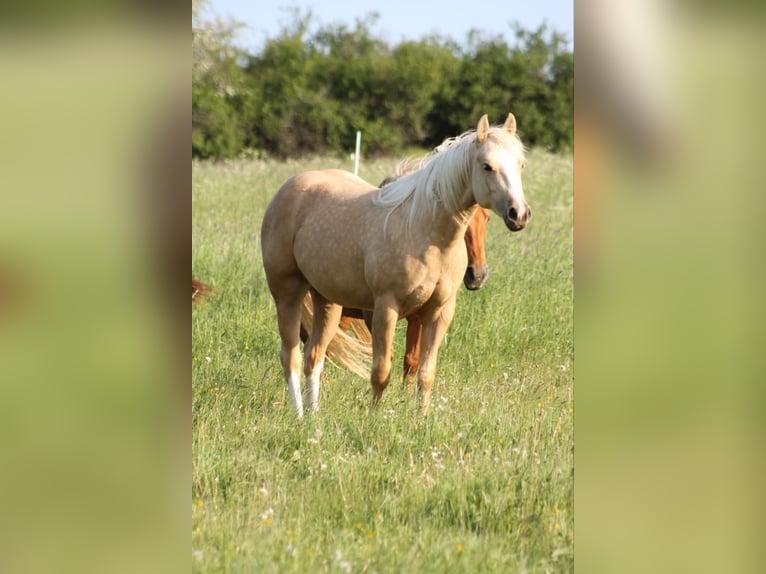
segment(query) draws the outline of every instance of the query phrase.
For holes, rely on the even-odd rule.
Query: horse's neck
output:
[[[455,243],[463,240],[468,223],[476,208],[476,202],[469,186],[468,175],[454,164],[446,164],[438,162],[426,167],[420,177],[427,178],[420,183],[426,187],[419,190],[420,195],[414,208],[423,220],[416,222],[410,221],[410,225],[414,224],[431,230],[429,239],[443,249]]]
[[[438,238],[440,243],[443,243],[442,247],[446,247],[453,243],[462,242],[468,225],[478,205],[474,202],[456,213],[450,212],[443,203],[438,203],[434,212],[434,216],[432,224],[432,238]]]
[[[456,234],[462,238],[468,223],[476,210],[477,205],[469,184],[468,175],[463,168],[457,169],[453,167],[454,171],[450,172],[448,179],[451,183],[446,185],[444,189],[435,188],[432,192],[437,197],[437,207],[435,211],[435,224],[442,227],[446,230],[452,228]],[[439,186],[438,182],[434,185]]]

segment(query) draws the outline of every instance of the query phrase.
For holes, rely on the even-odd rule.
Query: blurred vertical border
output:
[[[575,4],[575,358],[575,450],[575,569],[582,572],[750,572],[761,571],[762,475],[764,307],[763,146],[766,28],[766,12],[755,4],[743,3],[578,0]]]
[[[0,572],[167,572],[188,568],[188,474],[190,455],[189,309],[186,292],[181,309],[180,276],[188,283],[190,239],[190,5],[77,1],[64,3],[12,2],[0,10],[0,134],[0,453]]]

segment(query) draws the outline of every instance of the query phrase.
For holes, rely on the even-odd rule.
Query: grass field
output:
[[[295,173],[308,169],[336,167],[353,170],[352,161],[325,157],[289,162],[245,161],[222,164],[193,163],[193,274],[216,288],[208,303],[193,309],[192,353],[193,377],[192,572],[373,572],[382,573],[570,572],[573,568],[573,336],[572,156],[531,151],[524,176],[525,192],[535,216],[525,231],[511,235],[496,215],[490,220],[487,253],[491,276],[479,292],[459,292],[456,316],[441,348],[431,413],[426,420],[417,414],[417,400],[400,386],[404,322],[397,328],[394,375],[379,409],[372,411],[370,383],[329,364],[322,384],[320,414],[298,421],[293,414],[280,366],[275,308],[266,286],[260,255],[259,227],[266,205],[281,183]],[[362,162],[359,175],[376,184],[394,168],[397,159]]]

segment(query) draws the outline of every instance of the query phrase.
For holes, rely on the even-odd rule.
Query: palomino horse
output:
[[[371,327],[372,312],[345,308],[344,307],[339,326],[340,331],[329,344],[326,353],[328,357],[353,372],[365,378],[369,377],[369,360],[371,356]],[[467,252],[468,264],[463,279],[465,287],[470,290],[479,290],[489,275],[485,249],[487,226],[490,214],[485,208],[478,207],[468,224],[464,237]],[[407,316],[406,345],[403,361],[403,379],[411,392],[419,363],[421,325],[417,315]],[[313,314],[310,295],[308,292],[304,299],[301,334],[301,339],[304,343],[308,340]],[[379,187],[383,187],[405,174],[417,170],[422,162],[406,161],[399,164],[394,174],[384,179]],[[345,333],[350,330],[356,336],[356,342],[348,338]]]
[[[423,328],[417,380],[421,411],[428,410],[436,370],[438,349],[454,314],[457,291],[468,262],[462,239],[478,204],[499,214],[511,232],[524,229],[531,215],[520,181],[525,149],[516,135],[516,120],[510,113],[502,127],[490,127],[486,114],[480,120],[476,130],[447,141],[423,163],[422,167],[379,190],[346,171],[334,170],[301,173],[285,182],[275,195],[265,213],[261,229],[261,242],[266,278],[276,305],[281,344],[281,359],[293,407],[299,417],[304,414],[300,383],[300,330],[302,302],[307,291],[311,291],[314,310],[312,330],[304,351],[308,409],[318,410],[319,386],[327,346],[336,333],[343,307],[372,310],[372,336],[373,358],[371,376],[374,404],[378,404],[390,379],[393,336],[397,319],[417,314]]]

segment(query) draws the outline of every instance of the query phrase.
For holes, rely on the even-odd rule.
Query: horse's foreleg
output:
[[[454,315],[455,307],[455,299],[454,297],[443,306],[432,313],[421,315],[422,327],[420,358],[420,364],[418,372],[418,392],[421,412],[426,415],[429,409],[433,385],[435,378],[438,350]]]
[[[319,394],[320,380],[324,364],[327,347],[337,332],[342,310],[341,306],[330,302],[312,289],[313,313],[312,331],[305,349],[304,371],[306,378],[306,388],[308,409],[314,413],[319,409]]]
[[[280,356],[293,408],[299,417],[303,417],[303,404],[300,385],[300,377],[301,355],[299,346],[300,340],[301,304],[302,296],[296,300],[290,299],[281,299],[276,302],[278,319],[279,332],[282,343]]]
[[[398,314],[398,310],[395,306],[383,301],[376,301],[372,321],[372,333],[373,361],[371,377],[371,382],[373,390],[373,404],[378,405],[382,395],[390,380],[393,349],[393,340]]]
[[[421,333],[422,325],[418,315],[412,315],[407,317],[406,344],[406,350],[403,361],[403,381],[408,392],[412,392],[419,364]]]

